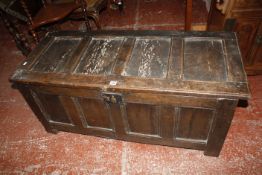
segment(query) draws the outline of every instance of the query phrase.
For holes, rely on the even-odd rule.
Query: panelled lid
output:
[[[249,97],[249,93],[246,75],[244,70],[235,33],[193,32],[158,31],[96,31],[88,33],[78,32],[58,32],[50,33],[36,48],[21,65],[10,79],[15,82],[21,82],[31,84],[46,84],[58,86],[71,86],[96,88],[113,91],[123,90],[133,91],[157,91],[174,93],[193,94],[198,94],[235,97],[245,99]]]

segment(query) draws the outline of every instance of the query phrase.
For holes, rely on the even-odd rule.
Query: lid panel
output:
[[[81,58],[80,62],[79,63],[74,72],[74,73],[85,74],[101,74],[105,75],[110,74],[115,63],[116,57],[120,48],[122,44],[123,38],[121,37],[116,37],[112,38],[108,37],[105,38],[101,37],[93,37],[91,42],[90,43],[90,44]]]
[[[43,72],[59,72],[63,71],[63,69],[68,60],[71,59],[74,52],[80,43],[82,39],[83,38],[75,38],[63,37],[65,38],[59,37],[55,37],[54,40],[48,47],[39,57],[36,62],[31,69],[32,71]]]
[[[223,43],[221,39],[203,38],[184,38],[184,55],[183,72],[184,80],[210,81],[226,81],[227,77],[227,73],[225,59],[225,53],[223,47]]]
[[[150,78],[165,78],[167,74],[168,63],[168,59],[170,50],[171,39],[169,38],[165,38],[161,37],[163,38],[137,38],[133,49],[131,57],[122,74],[122,75],[127,76],[149,77]]]
[[[56,32],[48,35],[19,67],[10,80],[14,82],[31,84],[50,85],[65,87],[79,87],[89,89],[100,89],[104,91],[119,92],[154,92],[182,94],[191,94],[220,97],[238,97],[242,99],[246,99],[250,96],[245,73],[235,33],[230,33],[220,32],[216,33],[210,32],[185,32],[163,31],[95,31],[85,32],[73,31],[71,32]]]

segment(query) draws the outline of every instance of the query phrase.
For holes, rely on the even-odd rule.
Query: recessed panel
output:
[[[81,38],[68,38],[70,37],[61,38],[57,37],[40,56],[35,64],[32,68],[31,70],[35,71],[44,72],[62,72],[65,65],[69,60],[70,59],[72,59],[72,55],[76,49],[79,44],[80,44]]]
[[[110,119],[110,110],[106,105],[103,100],[97,99],[79,98],[77,98],[81,112],[87,125],[86,127],[96,127],[103,128],[112,129],[112,125]]]
[[[157,113],[155,106],[152,105],[142,104],[128,103],[126,106],[126,113],[128,128],[130,132],[134,133],[143,134],[154,135],[158,135],[159,125]]]
[[[133,49],[131,57],[122,74],[122,75],[127,76],[149,77],[156,78],[165,78],[167,74],[168,60],[169,53],[171,40],[170,38],[149,38],[151,39],[143,38],[137,38]]]
[[[225,60],[225,53],[223,48],[223,44],[222,40],[218,39],[198,38],[186,38],[184,41],[184,60],[183,67],[184,79],[187,80],[210,81],[226,81],[227,77],[226,65]]]
[[[39,93],[37,93],[37,96],[40,101],[41,104],[38,104],[41,106],[39,106],[49,120],[57,122],[66,123],[71,123],[71,122],[68,115],[67,115],[66,111],[61,102],[59,96],[55,95]]]
[[[110,38],[108,37],[106,38],[92,38],[92,40],[86,51],[81,58],[81,59],[75,71],[75,73],[88,74],[102,74],[106,75],[111,73],[112,70],[114,65],[115,65],[116,57],[122,44],[123,38],[119,37]]]
[[[178,117],[176,133],[176,138],[185,139],[204,140],[206,140],[212,123],[213,115],[213,110],[209,109],[195,108],[183,108],[183,106],[180,110],[180,114]]]

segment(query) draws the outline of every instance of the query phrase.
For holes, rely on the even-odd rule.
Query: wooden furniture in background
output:
[[[38,27],[59,21],[63,19],[75,10],[81,8],[82,10],[83,15],[85,19],[86,28],[90,30],[90,28],[87,16],[87,12],[86,8],[87,8],[86,4],[84,0],[78,0],[68,3],[55,4],[50,2],[48,3],[43,0],[43,5],[41,9],[33,16],[31,14],[29,10],[28,9],[27,4],[31,2],[29,0],[29,2],[25,0],[21,0],[21,4],[27,16],[28,20],[28,25],[29,29],[35,40],[37,42],[39,41],[39,37],[38,37],[36,32],[35,31]]]
[[[262,74],[262,0],[229,0],[224,4],[216,4],[215,0],[212,3],[209,16],[208,23],[208,31],[219,31],[223,30],[228,31],[233,31],[237,33],[239,44],[246,71],[249,75]],[[217,5],[220,10],[221,9],[223,13],[217,9]]]
[[[3,21],[3,23],[10,33],[16,43],[17,48],[25,55],[28,55],[32,49],[32,45],[31,38],[28,34],[28,30],[24,27],[27,21],[27,17],[21,5],[20,0],[0,0],[0,6],[1,18]],[[41,6],[41,0],[35,0],[28,4],[28,8],[34,16]]]
[[[239,99],[249,99],[249,93],[247,79],[243,67],[235,35],[230,33],[156,31],[92,31],[88,32],[61,32],[49,33],[16,71],[12,77],[12,81],[21,92],[35,113],[48,131],[55,132],[59,130],[145,143],[157,144],[204,150],[204,155],[218,156],[220,152],[229,128],[236,107]]]
[[[191,27],[192,23],[192,9],[193,3],[192,5],[192,0],[186,0],[186,6],[185,21],[185,29],[186,31],[190,31],[192,26]]]
[[[101,29],[101,26],[99,18],[99,14],[101,10],[106,9],[107,5],[107,0],[83,0],[86,2],[87,6],[87,16],[92,18],[94,21],[96,25],[97,29]],[[53,0],[53,4],[54,3],[58,4],[68,2],[66,3],[71,2],[72,2],[72,0]],[[77,12],[79,12],[79,10],[74,11]]]
[[[11,16],[4,11],[0,9],[0,16],[4,24],[8,30],[9,32],[12,36],[16,44],[16,47],[26,56],[31,52],[31,48],[29,43],[30,43],[23,33],[19,30],[17,19]]]

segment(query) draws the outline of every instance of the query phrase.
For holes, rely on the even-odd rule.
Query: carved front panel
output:
[[[100,99],[80,98],[74,98],[75,100],[75,104],[79,113],[79,115],[82,119],[82,120],[84,127],[88,128],[101,129],[113,130],[113,125],[111,119],[110,113],[110,109],[108,105],[102,100]]]
[[[96,92],[94,90],[94,94],[88,95],[88,93],[82,97],[72,96],[68,93],[67,89],[65,94],[57,94],[49,91],[53,91],[54,90],[44,89],[41,88],[41,90],[32,90],[31,94],[33,97],[35,102],[45,118],[50,124],[52,126],[59,129],[59,130],[83,132],[87,134],[92,133],[102,136],[109,136],[114,137],[114,125],[112,119],[111,111],[110,107],[103,99],[96,96]]]
[[[179,108],[179,114],[176,119],[176,122],[175,139],[187,141],[205,142],[207,140],[208,136],[213,120],[214,114],[214,110],[210,109],[199,108],[187,107],[183,107]]]
[[[152,136],[159,136],[159,110],[156,106],[152,105],[142,104],[141,104],[130,103],[126,104],[126,113],[123,119],[126,123],[126,128],[127,134],[139,135],[139,134],[143,135]]]
[[[186,104],[182,104],[177,106],[154,104],[147,104],[133,103],[127,102],[125,105],[122,115],[123,124],[127,140],[129,139],[133,140],[149,142],[153,140],[160,143],[164,144],[173,145],[190,145],[187,147],[192,147],[206,144],[208,139],[209,134],[213,123],[216,109],[214,108],[202,108],[198,106],[186,106]]]

